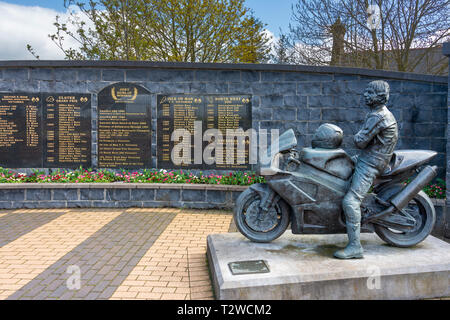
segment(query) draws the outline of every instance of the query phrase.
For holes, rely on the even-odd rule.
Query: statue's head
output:
[[[381,80],[377,80],[369,83],[369,84],[364,93],[365,101],[367,105],[371,108],[375,108],[379,106],[384,105],[388,102],[389,98],[389,90],[390,92],[389,84],[385,81]]]

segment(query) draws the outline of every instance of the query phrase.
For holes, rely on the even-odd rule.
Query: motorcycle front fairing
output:
[[[283,170],[280,170],[280,162],[282,159],[282,153],[289,150],[293,148],[297,145],[297,140],[294,131],[291,129],[289,129],[276,139],[267,150],[267,153],[262,157],[261,161],[262,165],[261,164],[260,174],[264,176],[270,176],[279,173],[283,172]]]
[[[261,169],[261,174],[265,176],[268,185],[273,190],[289,204],[292,210],[292,233],[302,233],[307,230],[310,233],[340,233],[345,231],[344,226],[340,218],[341,212],[341,201],[348,187],[347,181],[339,179],[325,172],[319,170],[297,159],[298,167],[292,170],[289,166],[284,170],[286,156],[283,156],[283,151],[291,150],[297,143],[293,130],[289,130],[280,136],[277,147],[275,142],[268,151],[272,157],[270,162],[270,166]]]

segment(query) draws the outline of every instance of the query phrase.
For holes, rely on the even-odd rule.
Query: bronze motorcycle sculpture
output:
[[[259,173],[266,178],[266,183],[254,184],[247,189],[238,197],[234,210],[234,220],[239,231],[250,240],[256,242],[270,242],[282,235],[291,223],[292,234],[327,234],[346,233],[346,224],[341,203],[349,187],[354,167],[354,161],[339,145],[334,148],[305,147],[300,152],[295,149],[297,142],[294,132],[291,128],[281,135],[274,145],[278,146],[277,150],[269,150],[270,164],[261,168]],[[361,232],[374,232],[385,242],[398,247],[411,247],[423,241],[432,231],[436,220],[434,207],[430,199],[422,190],[436,175],[436,166],[422,166],[436,156],[437,152],[425,150],[395,150],[387,169],[373,182],[372,192],[367,195],[361,206],[362,217],[361,222]],[[417,174],[408,184],[404,182],[412,177]]]

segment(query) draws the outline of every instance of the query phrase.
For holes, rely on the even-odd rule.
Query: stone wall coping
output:
[[[123,68],[174,69],[197,70],[233,70],[256,71],[283,72],[331,73],[346,74],[394,79],[431,82],[442,83],[446,84],[448,80],[446,76],[440,76],[393,71],[358,68],[329,66],[294,65],[272,64],[254,64],[210,63],[163,62],[143,61],[115,61],[93,60],[0,60],[0,68]],[[444,55],[448,51],[450,51],[449,46],[446,42],[444,45]]]
[[[226,191],[242,191],[248,188],[247,186],[229,185],[192,184],[173,184],[151,183],[123,183],[120,182],[116,183],[0,183],[0,190],[3,189],[99,189],[103,188],[110,189],[164,189],[203,190]]]

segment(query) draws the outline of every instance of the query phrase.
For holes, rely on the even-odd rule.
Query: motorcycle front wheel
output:
[[[415,228],[407,232],[397,230],[374,224],[375,231],[378,236],[387,243],[397,247],[402,247],[404,248],[413,246],[421,242],[432,232],[436,218],[434,206],[428,196],[422,191],[420,191],[407,206],[403,209],[416,220]]]
[[[261,196],[255,191],[249,188],[242,192],[236,201],[233,217],[237,228],[245,237],[254,242],[265,243],[273,241],[282,235],[288,227],[290,219],[290,209],[287,203],[282,199],[278,197],[277,201],[268,212],[264,212],[260,207]]]

